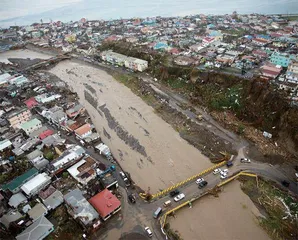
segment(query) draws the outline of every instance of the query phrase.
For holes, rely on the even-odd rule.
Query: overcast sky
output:
[[[70,5],[74,3],[80,2],[82,0],[0,0],[0,20],[4,20],[17,17],[22,17],[44,12],[58,8]]]

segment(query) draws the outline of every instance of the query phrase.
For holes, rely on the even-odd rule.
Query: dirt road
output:
[[[258,225],[256,216],[260,216],[260,213],[248,196],[241,191],[239,181],[234,181],[225,187],[223,192],[219,194],[219,198],[217,198],[210,196],[203,198],[194,203],[192,209],[186,208],[181,209],[177,214],[176,218],[170,217],[169,220],[172,229],[178,231],[183,239],[194,239],[207,240],[211,239],[232,240],[249,240],[253,239],[264,240],[270,240],[270,238],[264,230]]]
[[[182,139],[176,131],[168,124],[155,114],[153,109],[131,92],[128,88],[114,80],[111,76],[104,71],[93,67],[84,65],[71,61],[65,61],[60,63],[50,71],[68,84],[73,91],[77,92],[81,101],[85,106],[89,113],[96,128],[100,133],[105,143],[109,145],[113,154],[120,162],[124,169],[130,173],[133,179],[141,188],[146,189],[150,186],[152,193],[171,185],[205,169],[212,165],[210,161],[195,148]]]

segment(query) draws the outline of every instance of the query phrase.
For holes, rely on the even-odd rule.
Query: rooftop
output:
[[[20,127],[24,130],[30,129],[31,128],[35,126],[36,125],[41,124],[41,121],[36,118],[33,119],[22,124],[21,125]]]
[[[17,177],[13,180],[10,182],[2,186],[2,188],[4,191],[7,190],[13,191],[17,188],[18,188],[22,185],[27,181],[32,178],[38,174],[38,170],[36,168],[32,168],[23,174]]]
[[[94,208],[95,208],[102,218],[104,218],[110,214],[114,211],[121,206],[121,202],[117,199],[117,197],[112,194],[108,189],[104,189],[104,190],[92,197],[89,201]]]
[[[64,195],[64,198],[66,202],[71,208],[73,212],[74,218],[80,218],[80,220],[85,224],[83,225],[88,225],[92,223],[93,221],[99,217],[98,213],[95,210],[91,205],[84,197],[82,193],[79,189],[75,189]]]
[[[53,225],[46,217],[42,216],[39,218],[32,224],[21,233],[18,235],[16,237],[17,240],[23,240],[44,239],[49,233],[53,231],[54,226]]]
[[[82,135],[90,131],[91,129],[92,131],[91,125],[89,124],[84,124],[84,125],[80,127],[75,130],[75,133],[79,135]]]

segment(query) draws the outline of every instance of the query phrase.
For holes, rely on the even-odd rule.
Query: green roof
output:
[[[26,182],[36,175],[37,175],[38,171],[36,168],[32,168],[23,174],[17,177],[10,182],[2,186],[2,190],[10,190],[12,192],[17,188],[18,188]]]
[[[35,118],[22,124],[21,125],[20,127],[24,130],[26,129],[30,129],[30,128],[35,126],[36,125],[41,123],[41,121]]]

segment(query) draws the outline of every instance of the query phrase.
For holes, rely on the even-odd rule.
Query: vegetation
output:
[[[27,160],[17,160],[13,162],[12,163],[12,168],[11,170],[6,172],[3,166],[0,166],[0,184],[3,184],[14,179],[16,177],[20,175],[21,175],[28,170],[31,166]]]
[[[260,224],[268,233],[273,239],[278,240],[291,240],[297,239],[298,235],[298,230],[297,226],[298,220],[297,218],[298,214],[298,204],[297,199],[291,196],[286,192],[279,189],[272,184],[263,180],[259,180],[257,185],[255,180],[249,179],[242,179],[243,181],[242,189],[252,200],[259,208],[263,209],[266,213],[265,217],[259,219]]]

